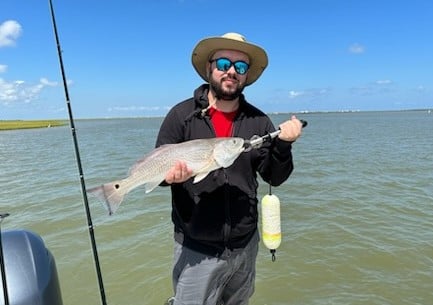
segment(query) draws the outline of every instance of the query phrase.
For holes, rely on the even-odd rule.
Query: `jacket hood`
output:
[[[194,90],[194,94],[193,95],[196,106],[200,109],[204,109],[209,106],[208,94],[209,90],[209,84],[202,84],[201,86]]]

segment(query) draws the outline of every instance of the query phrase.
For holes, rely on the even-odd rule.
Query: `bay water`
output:
[[[258,305],[309,304],[313,305],[348,304],[400,305],[433,304],[433,112],[419,111],[333,113],[310,113],[297,115],[309,123],[302,136],[293,146],[295,169],[291,177],[273,192],[281,201],[282,241],[274,263],[266,247],[261,243],[257,263],[256,291],[249,304]],[[0,212],[11,214],[2,224],[2,230],[27,229],[39,234],[55,258],[64,305],[101,304],[70,127],[55,128],[5,131],[0,133]],[[173,238],[170,214],[170,192],[168,188],[159,187],[147,195],[141,187],[130,193],[115,214],[111,216],[94,197],[88,197],[108,304],[162,304],[172,294],[171,275]],[[153,148],[162,118],[131,118],[122,119],[79,120],[75,122],[86,187],[90,187],[127,176],[128,167]],[[289,118],[289,114],[272,114],[271,119],[277,124]],[[268,192],[268,185],[261,183],[259,192],[262,197]]]

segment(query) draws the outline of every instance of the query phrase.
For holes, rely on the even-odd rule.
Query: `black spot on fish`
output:
[[[120,187],[120,185],[118,184],[116,184],[114,185],[115,189],[119,189]]]

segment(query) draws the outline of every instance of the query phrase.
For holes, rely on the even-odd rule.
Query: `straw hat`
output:
[[[250,61],[249,63],[250,67],[248,73],[248,77],[245,85],[247,86],[255,82],[266,68],[268,63],[268,58],[264,49],[254,44],[247,42],[243,35],[236,33],[227,33],[219,37],[211,37],[201,40],[195,47],[192,53],[192,64],[199,75],[208,83],[208,79],[206,71],[206,65],[212,55],[218,50],[233,50],[240,51],[248,55]]]

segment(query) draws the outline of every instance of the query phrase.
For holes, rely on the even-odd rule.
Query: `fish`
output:
[[[145,186],[145,193],[149,193],[163,182],[169,170],[179,161],[185,162],[187,166],[193,173],[193,183],[197,183],[204,179],[211,172],[220,168],[226,168],[232,165],[239,156],[245,150],[244,139],[237,137],[219,137],[221,138],[196,139],[174,144],[166,144],[152,150],[142,158],[136,161],[130,169],[127,177],[123,179],[117,180],[94,187],[86,190],[86,192],[98,198],[105,206],[111,216],[117,210],[127,194],[134,189],[143,185]]]

